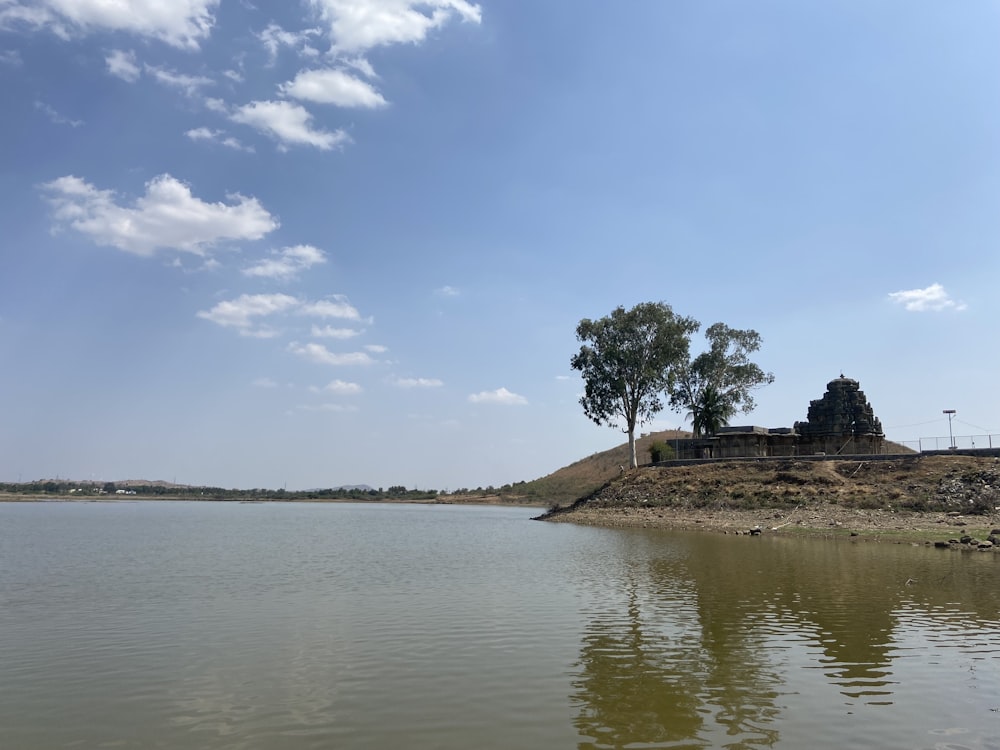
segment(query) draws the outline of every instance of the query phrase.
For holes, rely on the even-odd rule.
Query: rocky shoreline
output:
[[[879,461],[839,460],[822,461],[719,462],[694,466],[655,466],[626,472],[593,494],[567,507],[553,508],[539,519],[599,526],[699,530],[730,534],[790,535],[933,544],[954,549],[1000,550],[1000,458],[986,457],[917,455]]]

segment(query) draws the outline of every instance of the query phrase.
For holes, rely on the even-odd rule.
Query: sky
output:
[[[666,302],[680,315],[759,331],[764,342],[755,359],[776,381],[757,392],[757,408],[732,423],[790,427],[841,373],[858,380],[891,440],[948,436],[946,409],[954,409],[954,435],[999,435],[997,301],[1000,278],[1000,4],[993,2],[735,0],[608,3],[591,0],[120,0],[0,0],[0,481],[149,479],[228,487],[301,489],[356,484],[449,490],[530,480],[626,440],[621,431],[587,421],[579,404],[583,383],[570,367],[577,322],[642,302]],[[683,413],[663,411],[643,431],[690,427]]]

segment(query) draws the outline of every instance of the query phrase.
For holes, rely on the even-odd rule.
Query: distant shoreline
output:
[[[321,504],[340,504],[351,503],[377,505],[383,504],[430,505],[482,505],[544,508],[545,504],[536,499],[520,498],[502,498],[496,495],[487,496],[471,495],[438,497],[434,499],[389,498],[373,500],[354,498],[314,498],[294,497],[285,499],[241,497],[199,497],[175,495],[87,495],[25,494],[0,492],[0,503],[98,503],[117,504],[151,502],[216,502],[234,504],[259,504],[266,503],[277,504],[298,503]]]

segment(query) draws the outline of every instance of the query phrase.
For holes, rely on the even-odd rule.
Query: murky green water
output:
[[[78,504],[0,504],[0,747],[21,750],[60,748],[217,748],[255,750],[286,748],[758,748],[1000,748],[1000,556],[898,546],[594,529],[532,522],[524,509],[359,505],[140,503]]]

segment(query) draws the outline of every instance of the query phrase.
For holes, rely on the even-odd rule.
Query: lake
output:
[[[867,543],[581,527],[530,521],[539,509],[371,504],[257,504],[145,502],[0,504],[0,747],[16,750],[67,748],[167,748],[174,750],[585,748],[1000,748],[1000,555]]]

